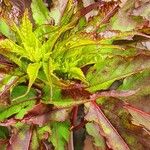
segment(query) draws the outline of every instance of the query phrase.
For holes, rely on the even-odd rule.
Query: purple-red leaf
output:
[[[132,123],[136,125],[141,126],[150,134],[150,114],[142,111],[143,110],[140,110],[131,106],[126,105],[125,107],[124,105],[125,110],[126,108],[132,116]]]
[[[21,130],[17,131],[15,131],[17,132],[13,134],[9,141],[9,146],[8,144],[7,150],[29,150],[30,146],[30,144],[32,136],[32,129],[33,131],[32,127],[28,128],[30,127],[24,126]]]
[[[129,147],[128,146],[122,138],[117,131],[112,125],[109,121],[105,116],[101,110],[95,102],[91,102],[86,105],[87,115],[86,113],[85,119],[88,121],[93,122],[99,125],[99,130],[102,135],[106,138],[106,142],[109,148],[112,148],[114,150],[129,150]]]

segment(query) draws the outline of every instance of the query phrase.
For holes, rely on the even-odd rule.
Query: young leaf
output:
[[[6,24],[4,20],[0,19],[0,35],[1,33],[7,37],[10,37],[10,29],[8,25]]]
[[[22,63],[20,59],[20,58],[17,57],[15,53],[12,53],[7,51],[3,49],[0,49],[0,54],[7,58],[11,61],[18,65],[20,67],[22,67]]]
[[[27,68],[27,72],[29,79],[28,91],[29,91],[32,85],[35,81],[38,75],[39,70],[41,67],[41,63],[31,63],[33,64],[29,64]]]
[[[17,34],[19,38],[18,43],[24,50],[24,53],[26,53],[22,56],[26,55],[28,60],[29,58],[32,62],[39,61],[42,57],[42,53],[40,48],[42,44],[40,42],[36,37],[33,31],[33,27],[31,26],[33,26],[30,20],[29,19],[28,15],[28,11],[25,11],[20,27],[19,27],[15,24],[13,25],[13,29]]]
[[[69,71],[69,74],[71,78],[78,79],[84,82],[85,83],[87,83],[86,79],[81,69],[76,67],[71,67]]]
[[[72,3],[74,3],[73,0],[68,0],[67,5],[65,9],[65,11],[61,19],[61,25],[65,25],[69,23],[72,17],[74,12],[75,6],[73,5],[76,5]]]
[[[15,54],[20,56],[20,57],[24,56],[23,57],[29,58],[28,57],[25,52],[25,51],[22,47],[18,45],[14,42],[8,39],[6,39],[1,41],[0,42],[0,48],[7,50],[6,51],[15,53]]]
[[[67,122],[59,123],[60,122],[56,123],[53,123],[52,126],[52,137],[51,135],[50,139],[55,148],[55,150],[65,150],[65,145],[67,141],[68,143],[69,137],[69,123]]]
[[[85,117],[86,120],[92,122],[93,122],[99,125],[99,130],[100,134],[106,138],[106,142],[109,148],[111,148],[115,150],[129,150],[129,147],[128,146],[122,138],[118,133],[117,131],[108,120],[105,116],[101,110],[95,102],[91,102],[91,103],[86,104],[87,113]]]
[[[25,94],[22,95],[14,99],[13,98],[13,102],[15,100],[17,100],[26,96],[29,92],[31,88],[31,87],[35,81],[38,75],[39,70],[41,66],[41,63],[30,63],[27,68],[27,72],[29,80],[28,88]]]

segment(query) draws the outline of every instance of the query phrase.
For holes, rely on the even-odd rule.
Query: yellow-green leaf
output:
[[[30,89],[32,85],[35,81],[38,75],[39,70],[41,66],[41,63],[31,63],[33,64],[29,64],[27,69],[27,73],[29,78],[29,82],[28,89],[29,89]],[[29,91],[29,90],[28,90],[28,91]]]

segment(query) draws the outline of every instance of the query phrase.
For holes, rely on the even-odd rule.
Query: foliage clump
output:
[[[149,18],[149,9],[145,6],[149,5],[149,2],[143,2],[136,4],[135,1],[125,1],[127,3],[98,1],[84,7],[85,1],[74,2],[73,0],[67,0],[64,9],[54,5],[54,8],[50,7],[51,12],[41,0],[33,0],[20,3],[24,6],[23,12],[18,10],[17,17],[14,22],[15,14],[11,10],[17,7],[16,3],[4,1],[1,3],[2,11],[0,21],[0,30],[1,34],[0,45],[0,135],[0,149],[17,149],[21,150],[26,149],[32,150],[45,149],[52,149],[61,150],[74,148],[75,149],[86,149],[87,143],[93,149],[98,148],[104,150],[108,149],[121,150],[136,149],[145,150],[150,148],[149,143],[150,118],[149,111],[148,102],[150,90],[149,84],[150,74],[150,53],[147,41],[150,39]],[[48,2],[48,6],[52,6],[52,2]],[[72,144],[80,142],[79,145]],[[81,141],[76,140],[80,137]],[[92,16],[88,18],[87,14]]]

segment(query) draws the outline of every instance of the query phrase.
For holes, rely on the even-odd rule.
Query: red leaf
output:
[[[29,111],[21,121],[24,123],[30,124],[34,124],[42,126],[44,124],[50,121],[65,121],[68,116],[68,109],[62,109],[56,110],[58,109],[54,110],[52,109],[51,105],[39,103],[39,104],[36,105],[33,109]]]
[[[7,150],[29,150],[31,138],[32,138],[32,130],[33,130],[31,126],[30,128],[28,127],[23,126],[25,127],[21,129],[23,130],[17,131],[16,130],[16,134],[13,134],[9,141],[9,146],[8,144]]]
[[[93,141],[91,137],[90,136],[86,136],[86,138],[84,142],[84,150],[95,150],[95,146],[93,145]]]
[[[125,107],[124,105],[125,110],[126,108],[132,116],[132,123],[136,125],[141,126],[144,128],[145,128],[145,129],[150,135],[150,114],[140,110],[131,106],[126,105]]]
[[[25,116],[26,117],[31,116],[29,117],[39,115],[50,112],[51,110],[52,112],[52,108],[51,105],[47,105],[42,103],[40,103],[36,105],[29,111],[28,112]]]
[[[121,91],[111,90],[109,91],[99,92],[96,94],[97,96],[110,97],[127,97],[135,94],[138,90],[131,90]]]
[[[106,138],[106,142],[109,148],[111,148],[115,150],[129,150],[129,147],[128,146],[122,138],[117,131],[112,125],[109,121],[105,116],[101,110],[95,102],[91,102],[86,105],[87,111],[87,115],[85,117],[86,120],[92,122],[93,122],[99,125],[99,130],[102,135]]]
[[[101,6],[103,6],[103,2],[96,2],[94,3],[93,3],[86,7],[80,10],[80,15],[83,16],[84,16],[92,10]]]

